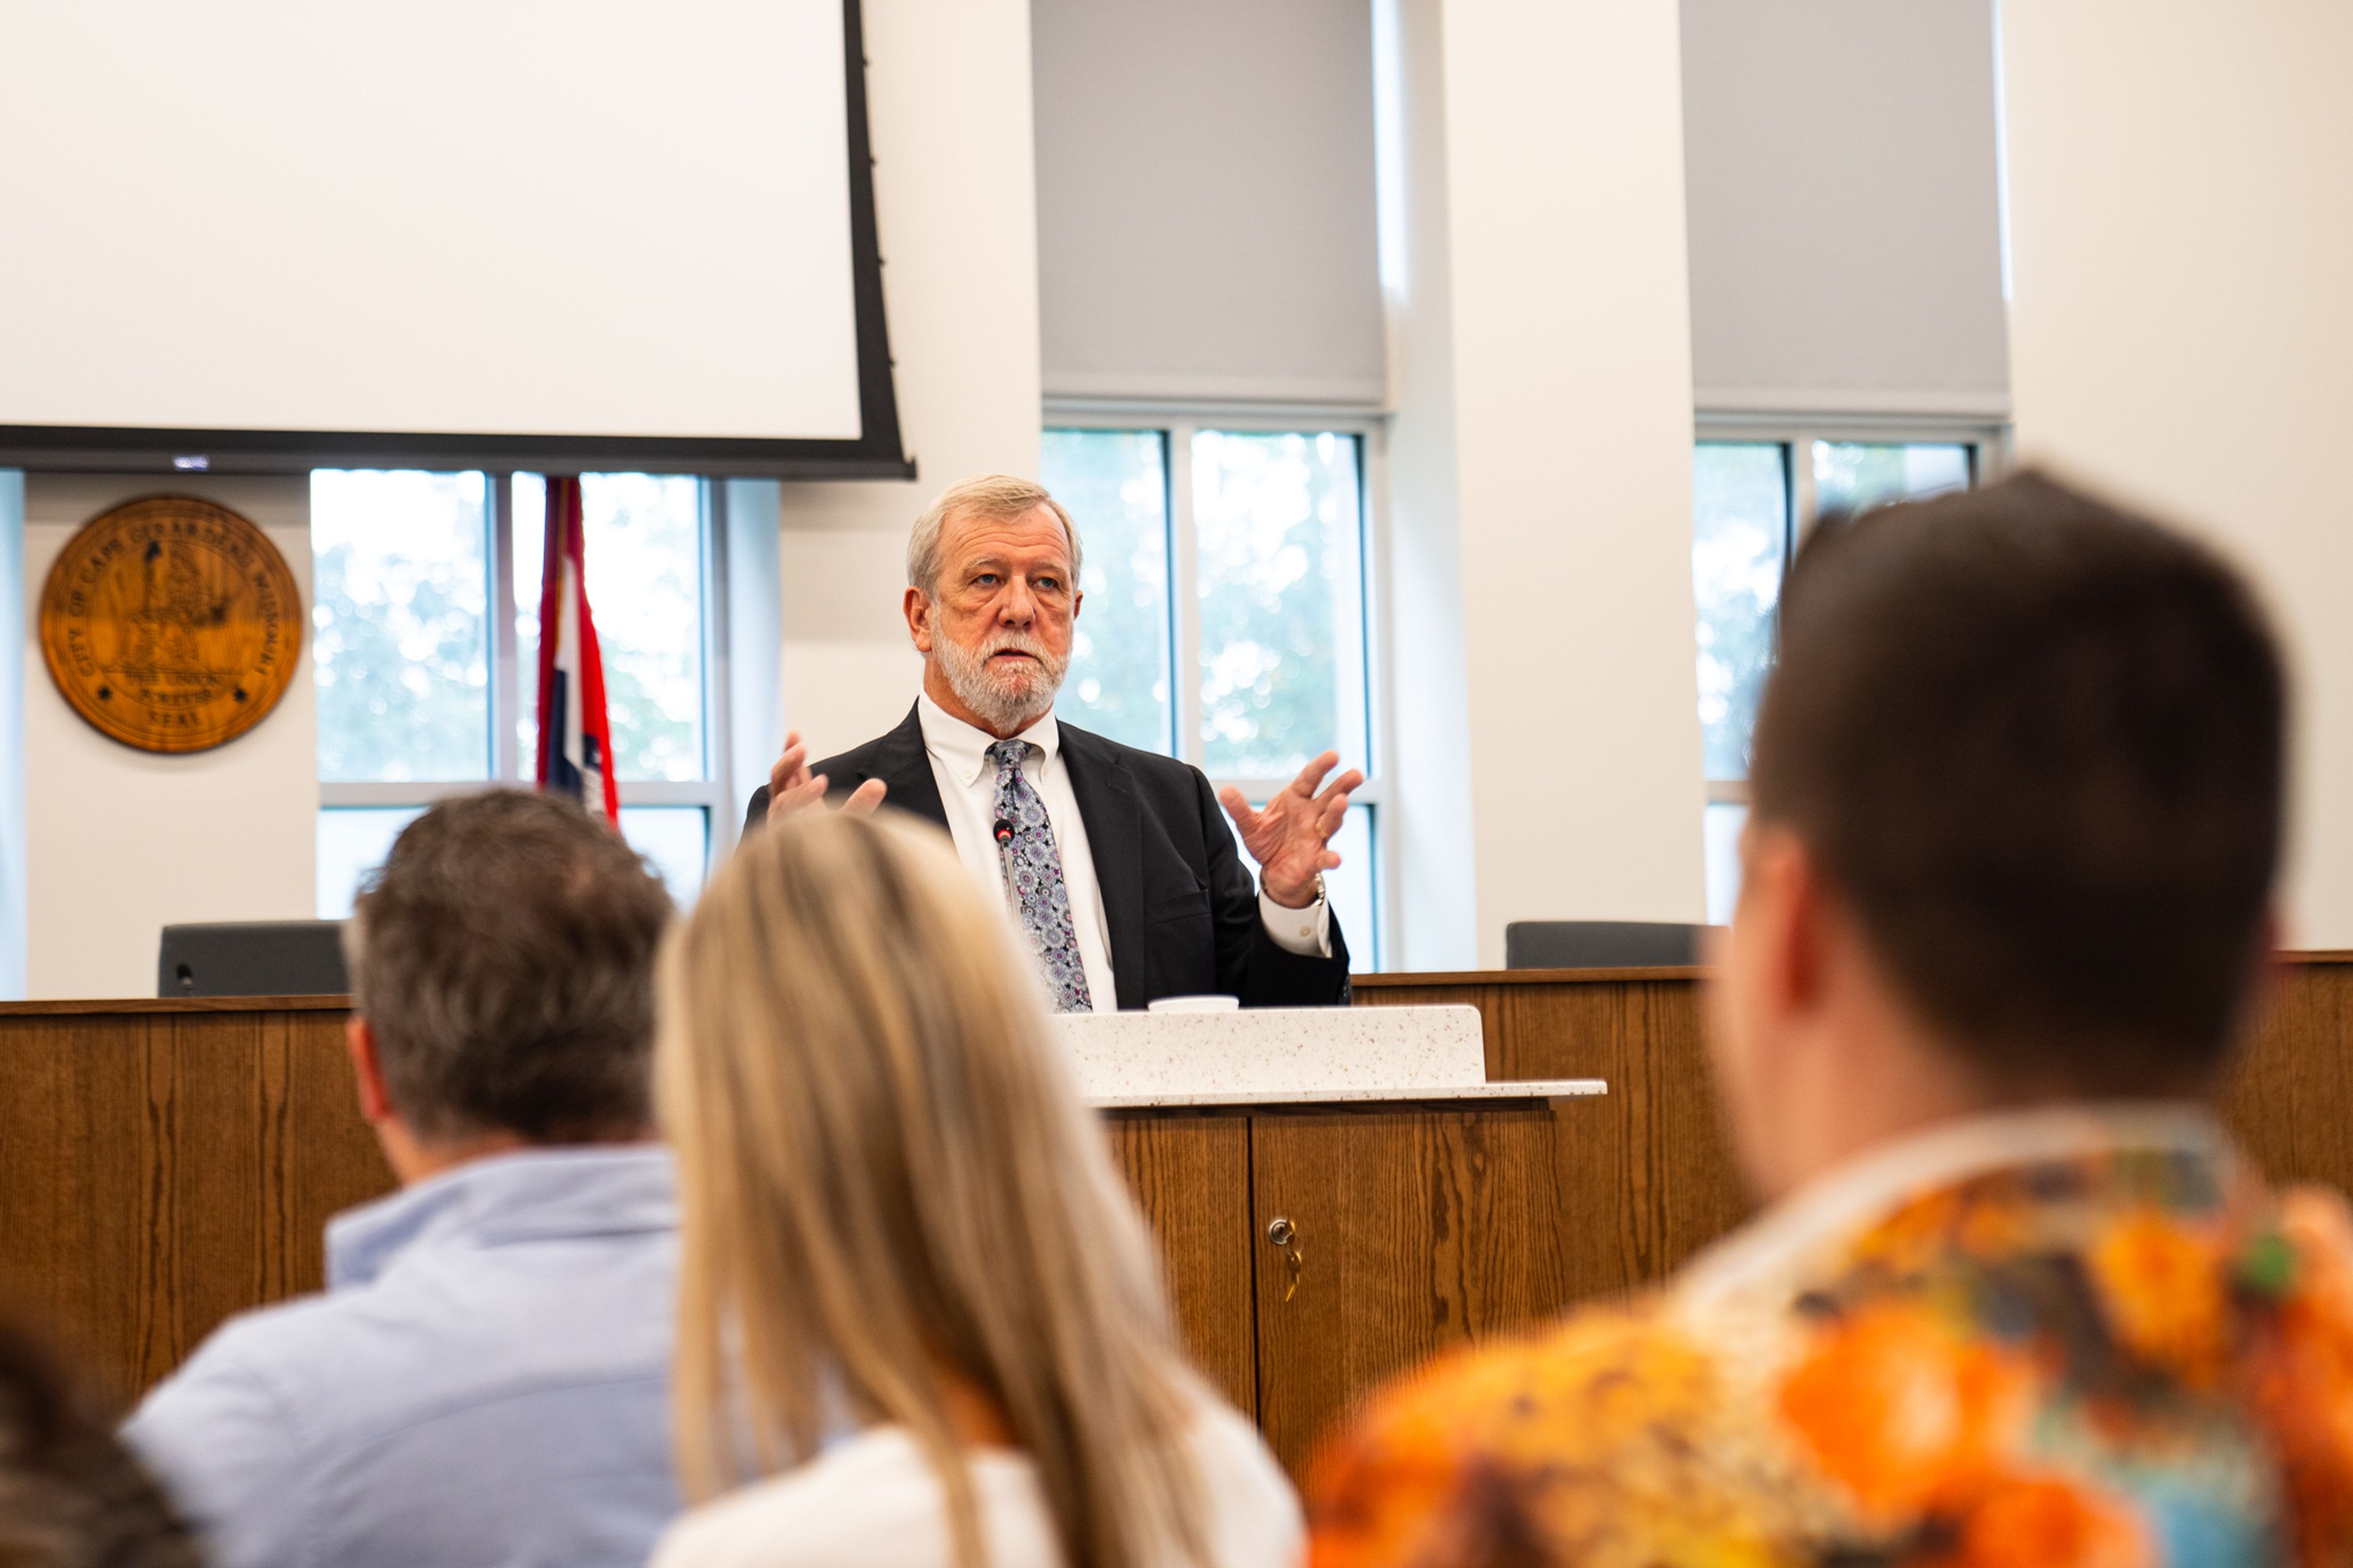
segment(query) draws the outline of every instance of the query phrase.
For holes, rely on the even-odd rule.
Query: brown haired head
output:
[[[661,883],[614,830],[567,801],[537,793],[499,790],[441,801],[407,826],[360,898],[344,936],[356,1013],[371,1028],[393,1107],[423,1139],[448,1142],[505,1132],[541,1144],[642,1136],[649,1125],[654,955],[674,908]]]
[[[1782,602],[1780,658],[1758,717],[1752,776],[1757,822],[1792,829],[1852,909],[1865,941],[1915,1009],[1991,1081],[2037,1079],[2095,1093],[2164,1093],[2211,1078],[2242,1022],[2267,940],[2269,902],[2282,840],[2285,679],[2274,637],[2244,582],[2213,552],[2184,537],[2030,471],[1978,491],[1885,509],[1816,530],[1793,565]]]
[[[201,1568],[203,1554],[160,1490],[121,1443],[65,1366],[46,1345],[13,1325],[0,1322],[0,1563],[11,1568]]]

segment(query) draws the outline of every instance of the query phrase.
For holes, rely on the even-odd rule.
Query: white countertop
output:
[[[1596,1079],[1487,1082],[1481,1016],[1474,1007],[1449,1005],[1238,1010],[1211,1013],[1114,1013],[1056,1016],[1055,1027],[1080,1075],[1082,1092],[1091,1105],[1103,1109],[1534,1100],[1605,1094],[1607,1084]]]
[[[1271,1092],[1178,1092],[1141,1095],[1088,1095],[1088,1105],[1100,1110],[1198,1107],[1345,1105],[1368,1103],[1440,1105],[1460,1102],[1511,1102],[1602,1096],[1608,1092],[1605,1079],[1513,1080],[1447,1089],[1362,1089],[1341,1090],[1303,1090]]]

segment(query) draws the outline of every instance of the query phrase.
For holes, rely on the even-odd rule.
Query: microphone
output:
[[[1001,818],[995,823],[993,832],[995,839],[1000,847],[1009,843],[1014,836],[1014,825],[1008,820]]]

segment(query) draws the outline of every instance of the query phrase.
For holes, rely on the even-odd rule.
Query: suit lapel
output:
[[[948,822],[930,759],[924,745],[917,708],[912,706],[904,721],[875,743],[871,763],[857,780],[829,784],[828,793],[845,793],[871,778],[881,778],[887,785],[885,803],[929,821],[944,832],[948,830]]]
[[[1086,831],[1106,920],[1120,1006],[1141,1006],[1148,988],[1149,945],[1146,940],[1142,878],[1142,819],[1132,778],[1108,742],[1064,722],[1060,725],[1060,752]]]

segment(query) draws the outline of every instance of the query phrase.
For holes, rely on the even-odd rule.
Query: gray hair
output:
[[[424,1139],[447,1140],[503,1131],[541,1144],[640,1136],[649,1125],[654,955],[674,910],[664,887],[616,832],[567,800],[520,790],[498,790],[441,801],[405,829],[361,896],[343,935],[355,1012],[371,1026],[393,1105]]]
[[[945,522],[953,517],[968,516],[992,521],[1010,521],[1043,505],[1060,520],[1069,543],[1071,584],[1074,588],[1082,564],[1082,545],[1069,512],[1042,485],[1007,475],[986,475],[960,481],[945,489],[916,520],[909,540],[907,561],[908,584],[935,599],[941,568],[941,541]]]

